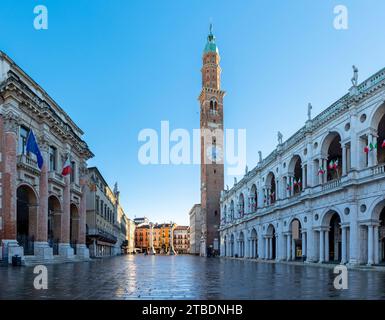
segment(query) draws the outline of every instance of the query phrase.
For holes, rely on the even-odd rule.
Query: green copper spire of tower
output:
[[[217,46],[215,42],[215,35],[214,37],[212,30],[213,30],[213,26],[214,25],[210,24],[209,34],[207,38],[207,42],[204,51],[204,53],[215,52],[218,54],[219,54],[219,51]]]

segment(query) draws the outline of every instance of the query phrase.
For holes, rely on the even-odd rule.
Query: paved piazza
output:
[[[268,263],[240,260],[212,258],[201,258],[193,256],[121,256],[87,262],[48,265],[48,290],[34,290],[33,285],[33,267],[0,267],[0,299],[270,299],[385,299],[385,272],[377,271],[349,271],[349,290],[336,291],[333,286],[334,273],[332,269],[323,267]]]

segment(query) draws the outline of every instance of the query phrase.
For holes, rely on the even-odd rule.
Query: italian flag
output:
[[[377,149],[377,143],[373,144],[374,143],[370,143],[369,145],[364,148],[364,152],[367,153],[370,151],[374,151],[372,150]],[[385,146],[385,139],[383,143],[382,144],[383,149]]]
[[[297,185],[297,180],[295,178],[293,183],[294,185],[295,188]]]
[[[301,187],[302,184],[301,179],[299,179],[297,184],[299,184],[297,185]]]
[[[384,148],[385,148],[385,139],[382,143],[381,147]]]
[[[321,166],[318,171],[318,175],[322,174],[322,176],[325,172]]]
[[[72,168],[71,169],[71,164],[69,158],[68,156],[63,166],[62,173],[63,176],[67,176],[67,175],[71,174]]]
[[[334,169],[334,161],[332,160],[329,164],[329,169]]]

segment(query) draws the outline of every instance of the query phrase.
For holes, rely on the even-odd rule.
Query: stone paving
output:
[[[33,267],[0,267],[0,299],[269,299],[385,299],[385,272],[349,270],[349,290],[335,290],[333,284],[334,276],[332,268],[260,262],[218,258],[203,258],[192,256],[122,256],[83,262],[54,265],[48,265],[48,290],[36,290],[33,286]]]

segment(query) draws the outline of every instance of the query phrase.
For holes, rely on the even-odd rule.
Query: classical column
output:
[[[73,248],[71,248],[70,243],[70,200],[70,176],[68,175],[64,177],[65,185],[63,192],[63,211],[61,217],[61,233],[59,247],[59,255],[62,256],[71,258],[74,254]]]
[[[302,190],[304,190],[305,189],[307,185],[306,170],[306,164],[302,164],[302,177],[301,181],[302,185]]]
[[[302,231],[302,256],[308,257],[306,256],[308,256],[307,251],[307,244],[306,242],[307,238],[306,240],[307,235],[306,231]]]
[[[342,176],[346,175],[347,171],[347,161],[346,146],[344,143],[342,146]]]
[[[272,242],[273,238],[271,237],[268,238],[269,244],[269,259],[272,259],[273,255],[273,240]]]
[[[372,158],[373,166],[376,166],[378,164],[377,153],[377,149],[374,149],[372,153]],[[378,149],[377,141],[378,143],[377,138],[377,136],[376,135],[372,135],[372,140],[373,146],[376,146],[376,144]]]
[[[378,226],[374,226],[374,262],[375,264],[379,264],[379,228]]]
[[[267,261],[268,257],[269,249],[269,245],[268,238],[266,237],[264,238],[265,246],[265,255],[264,257]]]
[[[374,263],[373,248],[373,238],[374,240],[373,233],[373,227],[372,225],[368,225],[368,265],[372,265]]]
[[[347,262],[347,252],[346,248],[347,238],[347,228],[346,226],[342,226],[342,244],[341,246],[342,248],[341,263],[344,264]]]
[[[86,245],[86,189],[88,186],[87,171],[87,167],[84,162],[80,167],[80,177],[79,181],[82,192],[80,203],[79,218],[79,226],[78,231],[79,233],[77,239],[78,239],[77,248],[77,256],[82,257],[88,259],[89,257],[89,251]]]
[[[16,239],[17,237],[17,138],[19,123],[19,116],[13,112],[9,112],[3,116],[4,122],[3,151],[3,159],[4,169],[2,177],[3,185],[2,191],[3,193],[3,217],[4,239],[2,239],[3,253],[3,258],[4,260],[8,258],[8,263],[12,262],[12,256],[17,254],[23,258],[24,254],[23,248],[19,246]]]
[[[369,152],[368,157],[368,167],[370,167],[374,165],[374,158],[373,153],[375,152]],[[373,138],[373,136],[370,132],[368,135],[368,143],[369,147],[370,145],[374,145]]]
[[[323,160],[321,157],[319,160],[319,167],[318,169],[317,167],[318,179],[318,184],[321,185],[322,185],[323,181],[323,177],[326,173],[325,169],[323,166]],[[325,172],[324,174],[319,173],[319,168],[322,168]]]
[[[291,234],[287,234],[286,238],[287,240],[286,256],[286,260],[289,261],[290,261],[291,257]]]
[[[324,243],[324,232],[325,231],[321,230],[319,232],[319,242],[320,240],[319,249],[319,263],[323,263],[324,261],[325,252]]]
[[[291,258],[294,262],[295,258],[295,248],[296,250],[295,245],[295,241],[292,235],[291,237],[292,246],[291,250],[292,248],[291,253]]]
[[[43,165],[41,169],[40,177],[39,182],[39,203],[38,214],[37,233],[36,240],[34,244],[34,254],[39,257],[43,259],[53,259],[53,250],[48,244],[48,177],[49,155],[49,144],[45,137],[47,134],[45,131],[40,139],[40,148],[43,159]]]
[[[325,262],[329,262],[329,230],[323,232],[325,232],[325,237],[324,235],[325,241],[325,254],[324,259],[325,257]]]
[[[327,182],[327,178],[329,169],[327,163],[327,159],[324,159],[322,160],[323,164],[323,169],[325,172],[322,176],[322,183],[326,183]]]
[[[280,256],[279,243],[280,237],[277,233],[275,236],[275,260],[278,261],[280,260]]]

